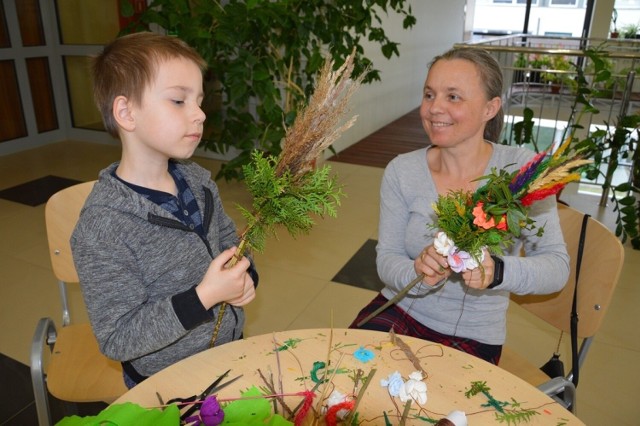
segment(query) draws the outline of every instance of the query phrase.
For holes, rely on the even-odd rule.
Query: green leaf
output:
[[[135,11],[133,6],[129,0],[120,0],[120,12],[123,17],[128,18],[133,16]]]
[[[634,196],[628,196],[619,200],[618,202],[623,205],[628,206],[633,206],[636,202],[637,201]],[[620,191],[620,188],[619,190],[617,186],[616,188],[616,191]]]
[[[390,43],[383,44],[381,48],[381,50],[386,59],[390,59],[393,54],[399,56],[398,45],[400,44],[396,43],[388,42]]]
[[[180,412],[177,405],[173,404],[166,407],[164,410],[151,408],[144,408],[137,404],[131,403],[125,403],[121,404],[115,404],[108,407],[95,416],[91,416],[83,417],[75,416],[66,417],[59,421],[56,425],[61,426],[81,426],[106,425],[120,425],[161,426],[172,426],[180,423]]]

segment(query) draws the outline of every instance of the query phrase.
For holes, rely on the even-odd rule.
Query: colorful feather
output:
[[[530,184],[527,192],[531,192],[543,187],[551,185],[560,182],[567,183],[573,180],[579,179],[581,175],[571,172],[574,170],[584,165],[591,163],[591,160],[585,160],[579,157],[570,159],[552,168],[547,169],[545,173],[542,174]],[[570,175],[571,179],[567,180]]]
[[[562,188],[567,184],[563,183],[557,183],[549,187],[540,189],[535,191],[527,193],[524,197],[521,198],[521,204],[526,207],[526,206],[530,206],[533,202],[541,200],[549,196],[559,193]]]
[[[553,155],[554,158],[559,158],[570,145],[572,140],[572,136],[569,136],[559,147],[555,152]]]
[[[514,194],[520,193],[527,188],[528,184],[540,174],[545,168],[541,167],[546,157],[547,152],[543,151],[535,156],[531,161],[521,168],[511,181],[509,185],[510,191]]]

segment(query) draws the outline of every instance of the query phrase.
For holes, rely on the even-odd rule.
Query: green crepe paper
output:
[[[180,411],[176,405],[172,405],[168,406],[163,410],[155,408],[150,409],[144,408],[139,405],[132,403],[124,403],[110,406],[95,416],[82,417],[78,416],[71,416],[63,418],[56,426],[145,426],[178,426],[180,423]]]
[[[255,398],[263,395],[258,388],[254,386],[241,394],[244,398],[253,397],[249,399],[240,399],[232,402],[224,406],[223,410],[225,414],[224,421],[220,424],[223,426],[227,425],[232,426],[236,425],[241,426],[262,426],[266,425],[273,426],[289,426],[294,424],[280,415],[272,413],[272,405],[269,399],[263,398]]]

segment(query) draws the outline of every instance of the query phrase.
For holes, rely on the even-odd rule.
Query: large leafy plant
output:
[[[630,241],[633,249],[640,250],[640,152],[637,147],[640,136],[640,114],[622,112],[612,121],[606,121],[601,125],[596,125],[594,129],[587,129],[581,124],[586,118],[595,116],[600,112],[593,102],[597,99],[613,97],[616,91],[626,87],[627,83],[620,75],[631,70],[623,69],[616,73],[613,69],[614,61],[607,56],[604,45],[587,48],[584,52],[586,59],[584,68],[572,63],[575,74],[573,100],[568,121],[569,125],[565,128],[562,140],[570,140],[570,149],[580,153],[585,157],[592,159],[593,163],[585,168],[584,175],[586,179],[599,182],[602,188],[601,207],[611,202],[617,219],[615,232],[622,242]],[[528,107],[523,109],[523,120],[515,123],[511,130],[513,139],[517,145],[530,144],[537,153],[539,145],[534,136],[534,111]],[[614,176],[620,164],[620,160],[631,163],[631,178],[626,182],[613,184]],[[505,137],[504,144],[508,143]]]
[[[207,126],[202,146],[217,153],[236,155],[224,164],[216,178],[243,179],[242,167],[250,162],[252,150],[258,149],[272,155],[278,155],[287,129],[294,121],[297,113],[313,91],[315,79],[327,55],[334,60],[337,69],[355,47],[357,54],[355,76],[365,72],[364,83],[380,80],[380,73],[364,55],[363,41],[368,40],[379,44],[386,59],[399,54],[397,43],[390,40],[382,27],[381,13],[394,12],[403,16],[403,28],[411,28],[416,22],[407,0],[272,0],[268,1],[254,0],[153,0],[145,11],[136,16],[124,32],[161,29],[179,37],[198,50],[209,64],[209,70],[205,79]],[[121,0],[123,15],[133,17],[134,11],[129,0]]]
[[[601,96],[600,88],[603,82],[611,81],[612,73],[605,53],[598,47],[584,51],[593,65],[593,74],[588,79],[579,67],[576,78],[578,90],[572,113],[573,123],[569,128],[571,137],[575,138],[574,147],[593,160],[593,164],[586,170],[586,178],[592,180],[602,177],[602,188],[603,192],[600,205],[606,205],[608,194],[616,215],[616,234],[623,242],[630,241],[634,249],[640,249],[640,200],[638,196],[640,192],[640,157],[638,153],[638,142],[640,134],[640,114],[636,113],[627,114],[623,111],[611,122],[605,121],[603,126],[596,126],[596,130],[589,131],[583,139],[576,138],[576,131],[584,127],[579,123],[585,113],[597,114],[599,110],[594,106],[592,100]],[[629,181],[615,185],[613,183],[614,176],[621,159],[631,162],[632,177]],[[582,106],[578,112],[578,105]]]

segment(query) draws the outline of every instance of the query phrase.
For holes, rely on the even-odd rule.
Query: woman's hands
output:
[[[495,267],[494,261],[487,250],[483,248],[484,258],[480,266],[472,270],[468,270],[462,273],[462,277],[466,285],[471,288],[478,289],[485,289],[493,282]]]
[[[447,258],[437,253],[432,244],[424,249],[414,262],[414,269],[418,275],[424,274],[423,282],[430,286],[434,286],[444,279],[449,277],[452,272],[448,263]],[[471,288],[478,289],[485,289],[493,282],[495,266],[493,260],[486,249],[484,249],[484,258],[480,266],[472,270],[467,270],[461,274],[466,285]]]
[[[230,267],[226,266],[233,257],[237,248],[235,246],[224,251],[214,259],[212,261],[201,283],[196,287],[196,291],[204,307],[208,309],[221,302],[226,302],[235,306],[243,306],[252,301],[255,297],[255,289],[253,280],[248,272],[250,266],[250,262],[246,257],[242,257],[236,264]]]
[[[433,287],[434,286],[444,279],[448,278],[452,272],[445,257],[437,253],[433,245],[426,247],[414,261],[414,268],[418,276],[419,275],[424,274],[423,282],[428,285]]]

